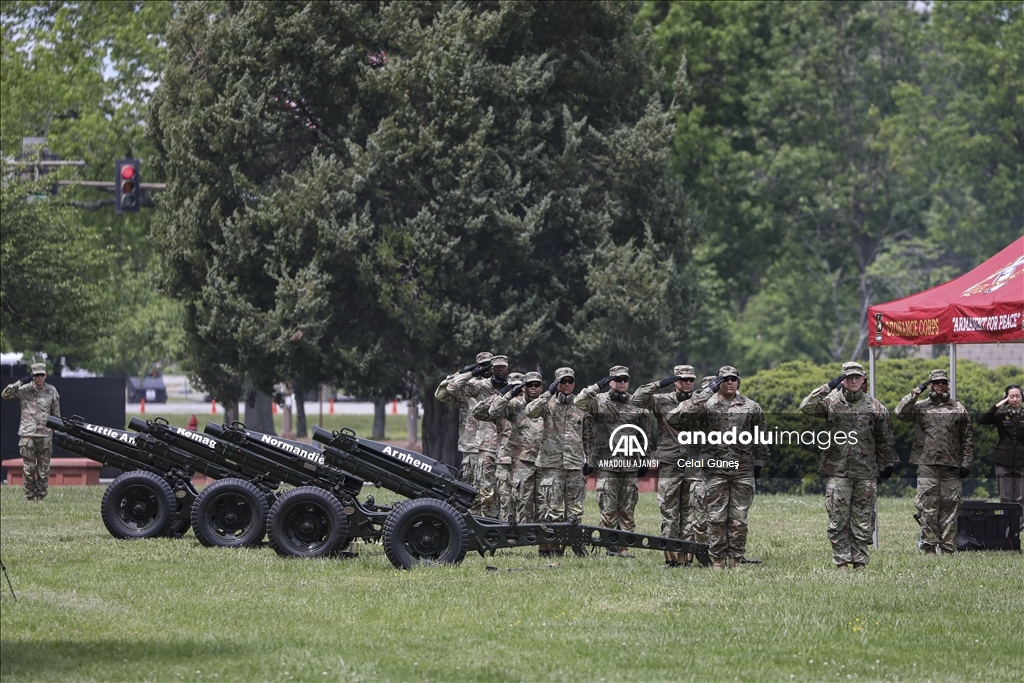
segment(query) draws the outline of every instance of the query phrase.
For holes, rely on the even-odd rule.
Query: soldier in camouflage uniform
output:
[[[574,403],[589,415],[594,425],[595,452],[591,456],[591,466],[597,470],[597,494],[602,527],[631,531],[635,529],[635,508],[638,497],[638,476],[647,476],[646,454],[625,454],[613,453],[611,439],[613,432],[622,425],[634,425],[646,433],[647,420],[645,411],[630,403],[628,367],[617,365],[609,369],[609,376],[582,390]],[[630,557],[625,546],[610,550],[608,554]],[[618,435],[637,436],[636,430],[619,430]],[[608,393],[600,393],[605,387],[609,387]]]
[[[496,454],[495,476],[498,505],[497,519],[508,520],[510,514],[515,515],[511,503],[511,483],[512,461],[507,446],[511,431],[511,425],[507,419],[500,415],[491,416],[490,408],[501,395],[522,386],[524,374],[515,371],[507,376],[507,384],[499,392],[478,403],[473,410],[473,415],[478,421],[494,423],[498,434],[498,448]]]
[[[659,431],[656,455],[659,461],[658,478],[658,500],[662,518],[660,535],[694,542],[706,542],[706,512],[703,512],[704,484],[703,470],[699,467],[681,465],[680,461],[699,459],[700,446],[680,447],[677,437],[679,431],[667,422],[666,416],[682,402],[692,397],[696,378],[693,367],[688,365],[676,365],[673,376],[641,386],[633,395],[631,403],[655,415]],[[665,551],[665,563],[668,568],[692,563],[692,557],[672,551]],[[656,393],[661,389],[674,384],[675,391],[668,393]]]
[[[462,479],[469,485],[475,486],[474,478],[479,452],[478,448],[474,444],[478,429],[478,421],[472,415],[473,409],[478,401],[474,398],[465,396],[456,396],[449,390],[449,384],[456,374],[450,374],[439,385],[435,392],[435,398],[442,402],[455,404],[459,406],[459,437],[458,448],[461,458]],[[460,372],[479,373],[474,376],[490,376],[490,361],[493,355],[489,352],[479,352],[476,357],[476,362],[465,366]]]
[[[843,363],[839,376],[811,392],[799,406],[804,414],[825,419],[832,435],[829,448],[822,452],[819,473],[827,477],[826,490],[826,509],[829,517],[828,536],[833,548],[833,562],[838,569],[845,569],[850,566],[857,571],[869,563],[868,549],[874,527],[878,477],[889,478],[898,459],[895,455],[892,426],[888,411],[880,402],[864,393],[865,372],[862,366],[855,362]]]
[[[501,500],[502,520],[513,514],[520,523],[537,522],[536,510],[537,486],[537,468],[536,461],[543,431],[543,419],[526,417],[526,405],[539,396],[544,389],[542,376],[537,372],[530,372],[523,376],[521,384],[513,385],[510,374],[510,385],[502,389],[501,393],[488,400],[489,418],[494,421],[502,420],[509,424],[509,435],[504,451],[499,453],[499,468],[504,458],[509,460],[510,478],[507,490],[501,486],[501,470],[499,469],[499,496]]]
[[[582,521],[586,486],[583,470],[586,460],[583,441],[583,425],[585,414],[574,402],[575,374],[571,368],[561,367],[556,370],[555,379],[545,392],[527,404],[525,416],[533,419],[542,418],[543,428],[540,447],[537,457],[537,519],[542,522],[562,522],[573,516]],[[564,553],[564,546],[543,543],[539,548],[541,556],[560,555]]]
[[[678,406],[668,417],[669,423],[682,431],[686,427],[699,429],[707,435],[707,443],[701,448],[706,484],[706,503],[708,518],[708,538],[713,566],[718,569],[738,566],[744,559],[748,527],[747,521],[755,490],[755,482],[769,454],[768,447],[759,441],[728,443],[721,437],[735,427],[738,434],[749,433],[752,437],[756,426],[763,436],[767,431],[767,421],[763,410],[757,403],[739,393],[740,376],[733,366],[723,366],[708,387],[708,392],[701,392]]]
[[[938,369],[931,372],[928,381],[918,386],[902,399],[895,410],[896,417],[902,421],[914,423],[915,439],[911,454],[910,463],[918,465],[918,490],[915,502],[918,511],[915,517],[921,525],[920,547],[927,554],[954,554],[957,546],[957,522],[962,503],[962,479],[968,477],[973,457],[973,430],[969,413],[964,406],[950,397],[948,376],[944,370]],[[918,402],[919,395],[930,386],[930,395],[924,401]]]
[[[60,417],[60,398],[56,388],[46,382],[47,373],[45,363],[31,364],[31,376],[9,385],[2,391],[2,398],[13,401],[19,401],[21,405],[21,419],[18,433],[20,454],[23,460],[24,491],[27,501],[41,502],[48,494],[48,481],[52,451],[52,431],[46,427],[46,420],[50,415]]]
[[[497,455],[499,436],[496,424],[475,420],[477,428],[475,436],[471,444],[478,451],[473,485],[478,489],[478,496],[471,510],[474,515],[491,518],[498,518],[499,508],[497,492]],[[448,392],[457,397],[474,399],[478,402],[485,400],[507,386],[508,360],[506,356],[496,355],[490,359],[489,366],[492,376],[488,378],[483,377],[482,369],[460,373],[454,376],[448,386]]]

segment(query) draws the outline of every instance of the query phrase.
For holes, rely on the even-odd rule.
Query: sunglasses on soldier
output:
[[[525,383],[527,384],[524,385],[529,388],[534,388],[541,387],[543,386],[541,382],[533,381]]]
[[[612,380],[613,381],[621,383],[628,383],[630,379],[628,375],[623,375],[621,376],[613,377]]]
[[[575,382],[575,378],[573,377],[566,377],[561,379],[558,383],[561,384],[574,384]]]

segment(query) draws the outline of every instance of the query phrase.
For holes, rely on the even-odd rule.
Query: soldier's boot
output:
[[[625,546],[620,546],[617,548],[619,557],[628,558],[633,558],[634,556],[628,552],[628,548]]]
[[[848,564],[845,563],[836,565],[837,570],[844,571],[848,570]]]
[[[712,563],[712,569],[718,571],[723,571],[728,568],[727,558],[713,558]]]
[[[943,548],[940,549],[940,554],[943,555],[954,555],[955,551],[949,549]]]
[[[936,555],[937,551],[934,546],[926,545],[922,545],[922,550],[925,555]]]
[[[538,553],[540,557],[550,557],[550,544],[540,544],[538,547]]]
[[[682,560],[681,561],[682,566],[690,566],[693,564],[695,557],[693,553],[687,553],[682,555],[681,556]]]
[[[676,567],[680,565],[679,554],[673,551],[664,551],[665,558],[665,562],[664,567],[669,568]]]
[[[856,571],[862,570],[866,568],[866,564],[864,563],[854,562],[852,565],[853,570]]]

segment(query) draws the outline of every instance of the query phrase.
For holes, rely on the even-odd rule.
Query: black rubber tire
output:
[[[242,547],[258,545],[265,537],[269,510],[266,498],[251,482],[236,478],[226,478],[210,484],[200,492],[192,507],[191,523],[195,536],[202,545],[209,547]]]
[[[270,545],[279,555],[309,558],[325,557],[341,551],[348,537],[348,520],[341,503],[333,494],[318,487],[302,486],[282,494],[273,505],[267,518],[266,530]]]
[[[383,529],[383,544],[387,557],[396,568],[407,569],[415,565],[457,564],[462,562],[466,554],[468,545],[468,529],[464,518],[453,506],[442,500],[426,498],[399,502],[387,517]]]
[[[119,539],[137,539],[167,536],[175,520],[177,502],[169,484],[158,475],[145,471],[132,471],[119,476],[106,488],[101,503],[101,514],[104,524],[111,535]]]

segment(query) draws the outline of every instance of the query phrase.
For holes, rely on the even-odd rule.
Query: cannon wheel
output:
[[[101,514],[104,524],[111,535],[119,539],[134,539],[167,536],[175,519],[177,502],[168,483],[158,475],[145,471],[134,471],[120,475],[108,487],[104,493],[101,504]]]
[[[454,507],[444,501],[433,499],[418,499],[399,502],[386,519],[383,531],[383,543],[386,555],[396,568],[407,569],[417,564],[458,564],[464,559],[468,544],[468,529],[464,518]]]
[[[348,537],[348,519],[339,500],[329,492],[314,486],[302,486],[282,494],[270,510],[267,520],[266,529],[271,547],[282,556],[313,557],[326,557],[340,550]]]
[[[229,478],[213,482],[200,492],[192,507],[191,522],[194,533],[201,544],[210,547],[240,547],[257,545],[262,541],[266,533],[268,513],[267,499],[252,483],[236,478]]]

